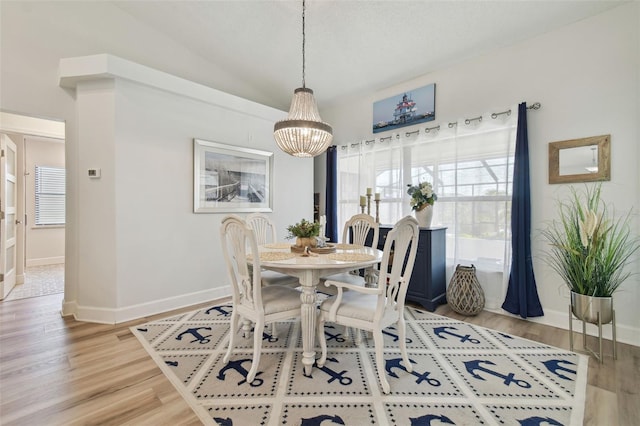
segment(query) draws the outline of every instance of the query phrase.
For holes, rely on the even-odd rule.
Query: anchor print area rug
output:
[[[408,353],[414,371],[407,373],[398,348],[396,329],[385,329],[385,369],[391,388],[391,394],[383,395],[376,371],[373,339],[364,332],[359,346],[355,343],[354,332],[346,333],[343,327],[327,323],[328,360],[323,368],[314,367],[311,378],[304,375],[301,360],[302,344],[299,319],[277,323],[277,337],[272,337],[270,324],[263,330],[263,348],[257,376],[250,384],[245,379],[251,364],[253,338],[238,337],[239,342],[228,364],[222,362],[228,340],[231,304],[223,304],[130,328],[152,357],[204,423],[210,425],[358,425],[582,425],[584,410],[588,360],[585,356],[433,314],[410,307],[406,307]]]

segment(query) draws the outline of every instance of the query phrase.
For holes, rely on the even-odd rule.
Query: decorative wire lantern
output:
[[[274,123],[274,139],[281,150],[295,157],[313,157],[322,153],[329,147],[333,139],[332,127],[321,119],[313,93],[311,89],[306,88],[305,83],[305,1],[303,0],[302,23],[302,33],[303,37],[302,50],[302,87],[295,89],[289,113],[287,119]]]

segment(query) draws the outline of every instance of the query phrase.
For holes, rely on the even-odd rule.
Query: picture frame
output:
[[[391,97],[378,101],[374,102],[373,107],[373,114],[372,127],[373,133],[377,133],[392,130],[399,128],[423,123],[435,120],[436,109],[435,108],[435,101],[436,85],[434,83],[412,90],[403,92]]]
[[[272,181],[273,153],[271,152],[236,146],[194,138],[194,213],[266,212],[272,212]]]

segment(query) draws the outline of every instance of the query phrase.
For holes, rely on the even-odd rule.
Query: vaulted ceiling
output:
[[[625,2],[613,1],[432,1],[428,0],[402,1],[306,0],[306,86],[314,90],[320,107],[354,96],[369,94],[499,48],[517,43],[615,7]],[[202,57],[216,64],[252,87],[252,100],[287,111],[293,90],[302,84],[302,1],[229,1],[204,1],[114,1],[115,5],[141,22],[164,34]],[[207,69],[193,70],[192,74],[206,80]],[[227,92],[226,87],[216,87]]]

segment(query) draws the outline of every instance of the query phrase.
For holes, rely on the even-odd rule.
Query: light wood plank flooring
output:
[[[201,306],[194,307],[114,326],[78,322],[69,318],[60,318],[61,294],[0,303],[0,424],[7,425],[196,425],[201,423],[128,329],[131,326]],[[593,357],[590,361],[584,425],[631,426],[640,425],[640,348],[619,343],[617,362],[608,355],[601,366]],[[474,317],[462,317],[443,305],[436,313],[567,349],[569,345],[568,331],[486,312]],[[610,345],[604,347],[610,355]]]

